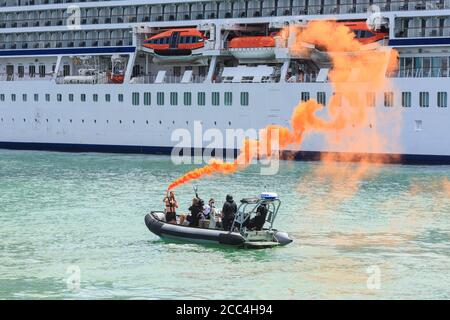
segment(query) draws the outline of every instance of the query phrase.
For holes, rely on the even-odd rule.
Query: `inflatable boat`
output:
[[[273,229],[273,223],[276,217],[280,204],[278,197],[272,193],[264,193],[258,198],[250,198],[242,199],[231,228],[232,231],[227,231],[220,229],[211,228],[193,227],[177,224],[170,224],[166,222],[164,212],[158,211],[152,211],[145,216],[145,223],[148,229],[153,233],[163,239],[174,240],[197,243],[222,245],[227,246],[250,248],[266,248],[289,244],[292,240],[287,233]],[[262,221],[262,226],[253,226],[254,217],[257,216],[261,206],[264,206],[265,215]],[[267,224],[267,228],[263,227]]]

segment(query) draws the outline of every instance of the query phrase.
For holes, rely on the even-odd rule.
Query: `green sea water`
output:
[[[360,180],[338,175],[330,178],[318,162],[282,162],[278,175],[262,176],[256,165],[234,175],[213,177],[196,182],[200,196],[206,199],[214,196],[220,204],[228,192],[236,198],[257,195],[264,190],[278,192],[282,203],[276,227],[289,233],[294,239],[293,243],[285,247],[252,251],[201,245],[164,242],[149,232],[144,223],[144,214],[153,209],[161,209],[164,190],[170,181],[196,165],[174,165],[168,156],[56,153],[0,150],[0,299],[356,299],[377,299],[450,298],[450,203],[448,189],[450,166],[412,166],[390,165],[369,167]],[[192,185],[185,185],[175,190],[183,212],[193,197]],[[359,170],[355,164],[339,164],[333,169],[346,173]]]

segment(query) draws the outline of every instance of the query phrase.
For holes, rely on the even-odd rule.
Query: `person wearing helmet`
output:
[[[223,206],[222,211],[222,221],[223,229],[227,231],[229,231],[230,230],[234,219],[237,212],[237,206],[231,195],[227,195],[226,197],[226,201]]]

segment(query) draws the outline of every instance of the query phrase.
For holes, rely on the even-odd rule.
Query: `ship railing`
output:
[[[349,3],[316,3],[305,4],[280,5],[276,6],[272,5],[267,5],[265,0],[262,6],[255,8],[246,8],[238,4],[234,6],[233,10],[229,9],[207,9],[197,10],[193,9],[189,10],[184,9],[183,3],[176,4],[176,12],[156,12],[148,14],[144,13],[139,13],[119,14],[112,11],[102,14],[93,14],[88,10],[81,9],[81,24],[84,25],[157,22],[188,20],[221,19],[278,16],[305,15],[337,14],[366,13],[370,5],[376,5],[382,11],[438,10],[450,8],[450,1],[446,0],[419,0],[415,1],[395,0],[390,1],[382,0],[362,0]],[[61,26],[66,25],[69,17],[68,11],[60,10],[58,16],[45,17],[37,19],[33,16],[29,15],[18,19],[0,19],[0,28],[8,28]],[[66,0],[67,3],[72,1]]]
[[[286,78],[286,82],[291,83],[305,83],[316,82],[317,78],[317,73],[308,73],[304,74],[300,74],[289,76]]]
[[[35,74],[16,74],[0,73],[0,81],[48,81],[53,79],[53,74],[45,74],[45,75],[37,73]]]
[[[410,27],[404,28],[395,33],[395,38],[410,38],[433,37],[450,37],[450,25],[448,26],[439,26],[433,27],[435,26],[419,27]]]
[[[157,80],[157,76],[153,74],[149,74],[151,75],[138,75],[134,77],[131,79],[131,83],[136,84],[152,84],[157,83],[156,80]],[[169,75],[164,77],[161,82],[157,82],[160,83],[171,84],[182,83],[183,77],[181,76],[173,76]],[[191,77],[187,83],[201,83],[205,82],[206,78],[205,76],[204,76],[195,75]]]
[[[442,78],[442,77],[446,78],[450,77],[450,68],[404,68],[393,72],[388,73],[388,77],[395,78]]]

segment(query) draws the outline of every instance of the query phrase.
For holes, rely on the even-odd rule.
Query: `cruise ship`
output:
[[[343,152],[389,154],[400,155],[404,163],[450,163],[450,111],[447,106],[450,87],[450,0],[235,0],[213,1],[141,0],[128,1],[34,0],[0,0],[0,147],[12,149],[140,153],[170,153],[180,142],[173,134],[181,129],[195,134],[196,127],[219,130],[261,128],[269,124],[288,126],[292,110],[301,100],[316,99],[323,104],[335,94],[328,80],[330,61],[318,53],[309,57],[292,55],[279,33],[287,26],[301,25],[313,20],[335,20],[350,27],[358,40],[369,45],[374,42],[396,49],[399,54],[397,71],[385,74],[396,90],[390,92],[377,92],[373,94],[374,107],[380,117],[389,118],[391,114],[400,114],[395,123],[381,128],[385,137],[398,136],[398,143],[388,147],[349,150],[327,145],[318,133],[306,137],[297,158],[312,159],[324,152],[336,153]],[[368,11],[376,12],[379,23],[376,29],[367,28]],[[186,144],[194,150],[206,148],[208,143],[196,138]],[[236,145],[218,146],[236,151],[242,146],[237,141]]]

